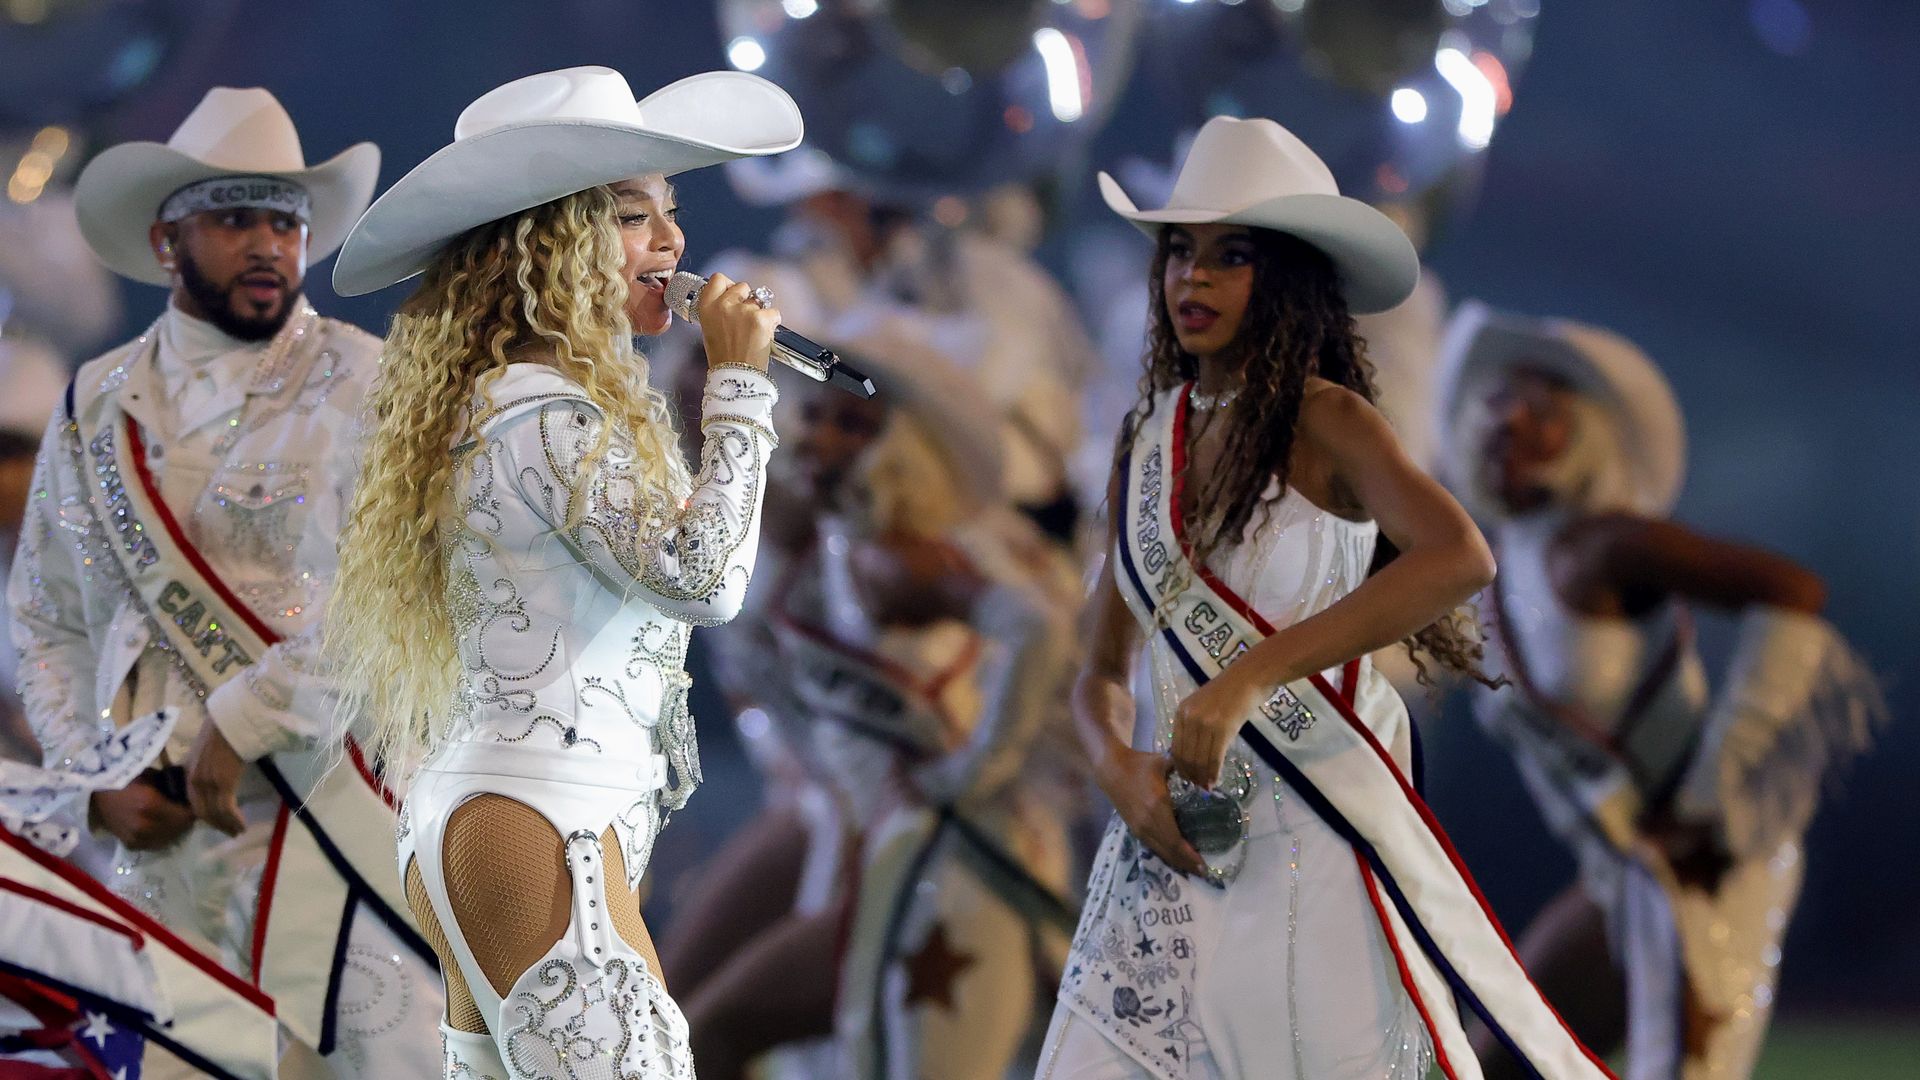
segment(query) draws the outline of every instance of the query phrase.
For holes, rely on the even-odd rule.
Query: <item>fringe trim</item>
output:
[[[1734,788],[1747,801],[1750,838],[1772,840],[1805,830],[1823,793],[1832,795],[1840,792],[1848,764],[1872,747],[1876,733],[1889,722],[1890,712],[1879,680],[1846,641],[1835,635],[1829,639],[1807,698],[1780,726],[1778,738],[1756,760],[1733,764],[1738,782]],[[1735,844],[1739,849],[1756,850],[1748,845]]]

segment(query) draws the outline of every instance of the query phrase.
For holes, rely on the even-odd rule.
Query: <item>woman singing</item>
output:
[[[697,301],[708,360],[700,470],[690,478],[667,410],[630,338],[669,326],[663,290],[684,248],[669,174],[796,145],[802,122],[780,89],[743,73],[708,73],[677,82],[637,102],[618,72],[588,66],[524,77],[485,94],[460,115],[455,141],[415,168],[369,210],[349,239],[333,278],[340,293],[358,294],[425,272],[388,334],[327,635],[332,656],[371,722],[371,748],[409,788],[399,833],[400,868],[414,912],[440,955],[448,989],[447,1076],[527,1079],[578,1074],[691,1078],[685,1021],[663,987],[635,891],[658,831],[701,779],[683,664],[690,625],[721,623],[737,612],[754,565],[775,394],[765,370],[777,316],[768,293],[715,277]]]
[[[1409,637],[1435,661],[1472,674],[1477,654],[1451,614],[1494,575],[1487,545],[1454,499],[1408,461],[1379,412],[1352,314],[1388,309],[1410,293],[1419,274],[1412,244],[1377,211],[1339,195],[1327,167],[1299,140],[1270,120],[1213,119],[1201,129],[1164,210],[1140,211],[1103,175],[1108,205],[1156,237],[1143,394],[1123,430],[1111,487],[1113,551],[1093,596],[1092,642],[1073,695],[1073,712],[1099,781],[1119,813],[1099,852],[1038,1075],[1055,1080],[1422,1077],[1435,1060],[1449,1077],[1478,1076],[1453,1000],[1480,1011],[1544,1077],[1604,1076],[1532,987],[1411,783],[1413,740],[1404,705],[1366,656]],[[1146,644],[1153,719],[1135,730],[1132,663]],[[1400,553],[1369,577],[1379,536]]]

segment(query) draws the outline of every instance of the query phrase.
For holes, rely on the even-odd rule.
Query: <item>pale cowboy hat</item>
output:
[[[383,194],[357,223],[333,269],[334,288],[343,296],[367,293],[421,273],[448,242],[475,227],[587,189],[652,172],[671,175],[743,157],[780,153],[799,144],[804,130],[798,108],[783,90],[758,76],[732,71],[706,72],[677,81],[637,101],[623,75],[606,67],[584,66],[527,76],[493,89],[469,105],[456,120],[453,142],[427,158]]]
[[[1436,400],[1438,425],[1442,435],[1442,464],[1455,482],[1470,475],[1480,450],[1463,415],[1492,388],[1491,383],[1515,370],[1533,370],[1565,380],[1576,392],[1596,400],[1616,424],[1616,444],[1625,461],[1626,499],[1634,512],[1657,516],[1668,514],[1677,500],[1685,475],[1686,441],[1683,416],[1666,377],[1643,351],[1615,333],[1567,320],[1529,317],[1501,312],[1477,301],[1467,301],[1456,311],[1441,342]]]
[[[1389,310],[1410,295],[1419,279],[1419,257],[1409,238],[1386,216],[1360,200],[1341,196],[1329,168],[1306,144],[1273,120],[1213,117],[1199,130],[1180,168],[1164,208],[1140,211],[1110,173],[1099,173],[1100,190],[1109,208],[1153,237],[1163,224],[1237,224],[1288,233],[1318,248],[1332,260],[1341,277],[1349,307],[1357,315]]]
[[[74,189],[75,211],[82,233],[99,259],[115,272],[141,282],[166,286],[170,276],[158,263],[147,236],[164,200],[184,186],[223,176],[267,176],[291,181],[305,188],[312,202],[307,256],[318,263],[338,249],[373,194],[380,162],[379,149],[369,141],[353,145],[322,164],[307,167],[294,123],[274,96],[265,89],[216,87],[210,90],[166,143],[132,142],[109,147],[92,160],[80,174]]]
[[[1007,500],[1000,414],[983,386],[942,349],[939,321],[905,308],[877,304],[855,309],[840,318],[823,334],[853,366],[870,376],[882,389],[878,401],[911,414],[947,460],[963,498],[976,510],[1000,506]]]
[[[864,189],[851,172],[836,162],[825,152],[813,146],[804,146],[777,158],[746,158],[728,162],[723,169],[729,184],[740,201],[756,207],[775,207],[797,202],[828,191],[859,191]]]

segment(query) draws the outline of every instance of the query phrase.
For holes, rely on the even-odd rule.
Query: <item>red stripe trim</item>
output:
[[[42,868],[56,875],[94,901],[181,957],[236,994],[244,998],[269,1015],[275,1014],[272,999],[179,937],[161,923],[124,901],[75,866],[45,852],[5,829],[0,829],[0,842],[14,849]]]
[[[81,1067],[55,1067],[32,1064],[11,1058],[0,1059],[0,1080],[111,1080],[95,1050],[87,1046],[75,1028],[83,1015],[78,1001],[62,992],[12,973],[0,972],[0,996],[19,1004],[42,1024],[40,1031],[22,1031],[17,1034],[29,1037],[40,1035],[48,1037],[41,1049],[74,1054],[82,1063]],[[51,902],[62,903],[59,898],[47,896]]]
[[[86,1067],[44,1066],[16,1060],[0,1060],[0,1080],[111,1080],[90,1055],[82,1054]]]
[[[388,808],[398,812],[399,800],[395,794],[371,768],[366,759],[363,749],[350,734],[343,738],[346,754],[353,765],[370,788],[377,792]]]
[[[78,1020],[78,1001],[62,992],[10,972],[0,971],[0,997],[11,1001],[25,1009],[46,1027],[55,1027]]]
[[[1444,830],[1389,754],[1353,710],[1351,703],[1334,690],[1320,673],[1308,677],[1313,686],[1332,703],[1350,728],[1357,732],[1399,786],[1403,794],[1437,842],[1524,975],[1525,968],[1505,930]],[[1184,538],[1181,505],[1185,468],[1185,426],[1192,383],[1185,384],[1175,406],[1172,443],[1171,518],[1175,536],[1183,554],[1191,555]],[[1272,625],[1206,567],[1188,558],[1200,578],[1221,598],[1265,635],[1276,633]],[[1590,1062],[1606,1076],[1614,1076],[1604,1063],[1578,1038],[1528,975],[1528,984]]]
[[[281,642],[281,636],[266,624],[249,608],[228,590],[221,579],[193,546],[185,540],[178,523],[162,498],[146,464],[144,446],[139,427],[130,416],[123,415],[123,429],[130,451],[135,474],[160,524],[173,544],[221,601],[269,646]]]
[[[262,983],[265,949],[274,892],[291,816],[291,809],[283,802],[277,813],[267,858],[259,887],[252,939],[252,984],[258,988]]]
[[[145,939],[138,931],[115,922],[100,913],[80,906],[60,896],[34,887],[10,878],[0,878],[0,891],[11,892],[54,908],[102,927],[128,939],[136,951],[145,948]]]
[[[1404,795],[1441,848],[1506,948],[1525,976],[1525,967],[1505,930],[1451,841],[1425,802],[1416,792],[1385,749],[1347,703],[1334,693],[1321,675],[1310,675],[1310,681],[1336,708],[1351,729],[1357,733],[1400,787]],[[1530,977],[1526,976],[1529,985],[1588,1060],[1609,1077],[1614,1076],[1604,1063],[1578,1037]]]
[[[162,497],[147,465],[144,441],[139,426],[130,415],[123,415],[122,429],[129,448],[135,477],[144,492],[156,518],[170,541],[218,599],[268,646],[280,643],[284,638],[226,587],[223,581],[192,544],[186,540],[176,519]],[[391,809],[397,809],[398,801],[390,790],[372,773],[356,740],[350,734],[344,738],[348,754],[363,778],[382,798]]]
[[[1419,990],[1379,891],[1373,874],[1364,857],[1356,850],[1355,858],[1370,901],[1395,960],[1401,981],[1428,1031],[1440,1070],[1451,1080],[1457,1080],[1457,1076],[1428,1008]]]

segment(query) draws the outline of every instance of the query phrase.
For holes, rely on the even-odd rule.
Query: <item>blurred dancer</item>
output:
[[[411,784],[397,841],[409,901],[440,954],[448,988],[445,1075],[524,1080],[579,1074],[684,1080],[693,1076],[684,1021],[662,982],[636,893],[658,832],[701,780],[684,660],[691,625],[723,623],[737,613],[754,568],[776,393],[765,371],[778,314],[769,292],[715,276],[698,299],[708,364],[699,473],[690,476],[666,407],[631,339],[668,328],[665,288],[684,249],[671,173],[790,148],[801,138],[800,114],[784,92],[757,77],[726,71],[692,76],[636,100],[623,76],[605,67],[578,67],[516,79],[479,97],[457,119],[454,141],[405,175],[359,222],[335,270],[335,286],[352,295],[425,273],[391,328],[370,409],[376,418],[342,549],[341,590],[330,616],[329,645],[378,721],[373,746]]]
[[[171,290],[165,313],[136,340],[83,366],[47,427],[9,592],[29,726],[48,768],[90,796],[90,821],[119,843],[111,885],[146,914],[226,961],[272,995],[279,1020],[298,1043],[288,1049],[287,1074],[382,1075],[434,1067],[418,1043],[432,1038],[438,994],[429,952],[407,923],[395,876],[363,839],[390,830],[395,816],[378,781],[362,769],[327,770],[342,749],[329,734],[333,703],[307,664],[334,565],[334,538],[350,472],[351,428],[375,360],[375,338],[316,314],[301,295],[309,259],[331,255],[372,193],[379,152],[367,143],[308,168],[290,118],[266,90],[212,89],[166,143],[126,143],[99,154],[78,178],[74,207],[94,254],[119,274]]]
[[[716,262],[727,273],[774,274],[795,328],[821,333],[849,313],[882,305],[902,306],[931,317],[939,349],[967,369],[998,412],[1004,445],[1005,487],[1011,500],[1050,536],[1071,540],[1080,510],[1070,482],[1069,461],[1079,445],[1079,392],[1094,362],[1090,344],[1069,299],[1049,275],[1018,248],[979,230],[946,228],[920,219],[917,211],[869,190],[855,175],[817,151],[807,150],[778,160],[741,162],[728,167],[728,176],[743,199],[757,205],[784,205],[789,213],[766,260],[736,256]]]
[[[1579,859],[1580,879],[1530,927],[1520,946],[1571,1021],[1615,1041],[1624,1029],[1631,1078],[1739,1078],[1751,1074],[1770,1017],[1781,946],[1802,881],[1801,843],[1826,775],[1863,745],[1880,704],[1874,681],[1837,632],[1818,616],[1826,595],[1819,577],[1782,557],[1705,536],[1667,519],[1683,480],[1685,441],[1682,418],[1664,377],[1639,349],[1611,333],[1573,323],[1510,316],[1470,303],[1449,330],[1442,397],[1447,467],[1477,512],[1494,523],[1502,570],[1487,608],[1509,690],[1482,697],[1477,714],[1492,735],[1511,751],[1547,823]],[[1719,694],[1711,695],[1691,632],[1690,604],[1727,611],[1740,619],[1734,654]],[[1606,978],[1601,923],[1627,987]]]
[[[838,1054],[816,1056],[815,1075],[872,1078],[1001,1078],[1031,1026],[1040,978],[1035,960],[1059,956],[1072,918],[1059,898],[1065,886],[1064,832],[1030,772],[1033,741],[1056,710],[1070,653],[1071,567],[1005,499],[996,418],[977,386],[900,324],[883,322],[856,337],[850,351],[887,391],[871,402],[813,389],[798,402],[790,483],[782,483],[768,525],[779,567],[751,614],[721,639],[732,694],[757,703],[820,797],[794,803],[810,827],[797,885],[768,880],[769,860],[747,859],[757,845],[731,849],[706,869],[705,902],[694,904],[706,974],[690,995],[689,1015],[706,1079],[737,1077],[764,1050],[799,1039],[835,1034]],[[757,885],[794,899],[776,918],[750,894]],[[789,858],[760,847],[781,868]]]
[[[1451,996],[1481,1012],[1545,1077],[1605,1076],[1532,987],[1408,779],[1413,751],[1405,708],[1367,654],[1411,635],[1445,665],[1472,672],[1473,652],[1449,614],[1493,575],[1487,547],[1460,506],[1406,458],[1379,412],[1349,314],[1390,308],[1412,291],[1419,271],[1412,244],[1378,211],[1339,195],[1325,164],[1272,120],[1214,118],[1198,134],[1163,210],[1138,210],[1107,175],[1100,178],[1109,206],[1153,236],[1146,394],[1124,428],[1111,484],[1115,551],[1095,588],[1091,647],[1073,694],[1074,714],[1101,785],[1118,810],[1098,857],[1038,1074],[1050,1079],[1424,1076],[1435,1059],[1448,1076],[1479,1075]],[[1130,669],[1146,644],[1154,701],[1150,724],[1136,731]],[[1368,577],[1376,536],[1390,538],[1402,554]]]

